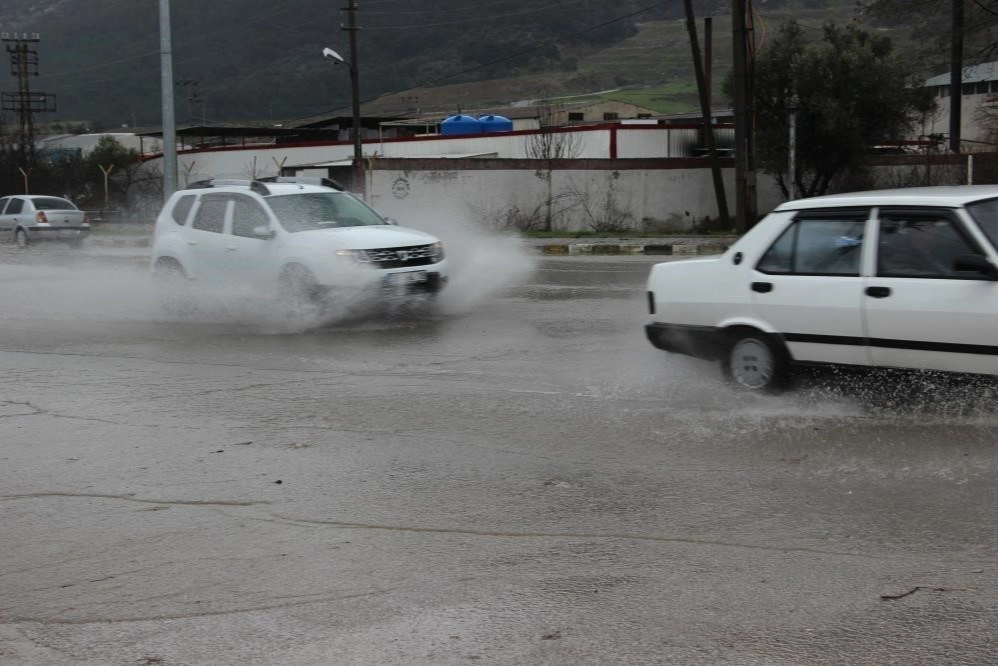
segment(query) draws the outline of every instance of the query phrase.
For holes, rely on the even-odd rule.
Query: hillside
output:
[[[612,90],[609,94],[666,112],[690,110],[697,100],[681,4],[633,0],[551,0],[543,4],[521,0],[485,0],[476,4],[449,0],[358,0],[358,66],[365,112],[399,111],[413,107],[442,110],[498,105],[526,99]],[[343,110],[349,106],[349,71],[322,59],[320,52],[327,45],[348,56],[346,33],[340,29],[342,3],[331,4],[328,0],[217,0],[210,2],[175,0],[170,4],[177,122],[281,122]],[[160,124],[159,16],[157,3],[128,0],[5,0],[0,7],[0,32],[38,33],[39,76],[30,78],[31,89],[57,95],[57,112],[41,115],[36,121],[88,121],[99,129]],[[826,20],[844,21],[852,18],[856,0],[761,0],[756,3],[758,37],[765,42],[765,30],[790,15],[816,27]],[[714,87],[717,92],[731,60],[730,1],[695,2],[700,30],[704,16],[714,12]],[[0,78],[0,91],[17,90],[16,77]]]

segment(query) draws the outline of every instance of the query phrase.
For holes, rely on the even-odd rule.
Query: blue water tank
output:
[[[441,122],[440,126],[442,135],[453,135],[480,134],[482,131],[482,125],[479,120],[471,116],[465,115],[456,115],[447,118]]]
[[[495,115],[487,115],[485,116],[480,116],[478,120],[481,124],[483,133],[502,132],[513,131],[513,122],[509,119],[503,116]]]

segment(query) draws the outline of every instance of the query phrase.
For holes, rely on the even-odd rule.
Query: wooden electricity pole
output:
[[[751,109],[753,90],[752,82],[753,74],[752,63],[747,61],[747,56],[750,52],[752,43],[751,32],[747,25],[746,8],[747,0],[733,0],[732,11],[732,29],[734,88],[735,144],[734,148],[736,177],[735,187],[736,197],[736,230],[742,234],[756,222],[756,206],[755,175],[753,153],[754,140]]]
[[[949,147],[952,153],[960,153],[961,147],[961,128],[963,69],[963,15],[964,11],[963,0],[952,0],[952,19],[950,85]]]
[[[702,58],[698,40],[692,5],[692,0],[684,0],[686,19],[701,107],[705,141],[708,150],[717,204],[719,219],[723,229],[730,229],[727,201],[719,162],[715,144],[709,97],[702,65]]]

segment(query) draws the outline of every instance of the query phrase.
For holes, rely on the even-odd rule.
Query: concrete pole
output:
[[[172,63],[171,34],[169,0],[159,0],[160,19],[161,87],[162,117],[163,149],[163,193],[164,201],[172,195],[177,189],[177,162]]]

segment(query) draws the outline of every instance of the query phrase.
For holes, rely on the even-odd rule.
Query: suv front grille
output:
[[[380,268],[385,269],[427,265],[434,263],[435,249],[430,245],[415,246],[362,251],[369,262]]]

